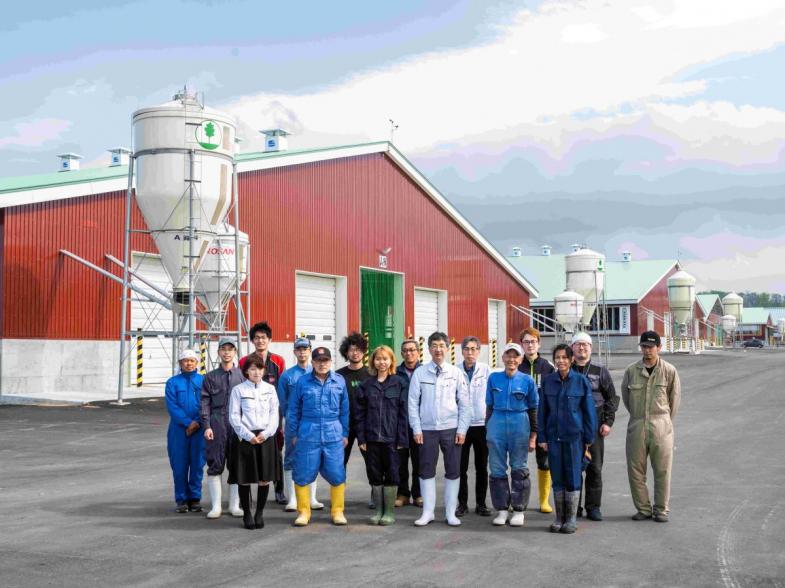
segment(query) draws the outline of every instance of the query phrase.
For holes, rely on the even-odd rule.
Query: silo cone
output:
[[[565,256],[566,289],[583,296],[583,312],[581,320],[581,324],[585,326],[589,325],[599,302],[602,298],[605,274],[604,270],[605,256],[595,251],[588,249],[579,249]]]
[[[194,229],[193,258],[194,267],[199,268],[203,264],[209,248],[223,224],[232,201],[232,165],[235,143],[235,121],[227,115],[204,107],[193,96],[183,93],[177,95],[172,102],[136,111],[133,115],[134,140],[136,163],[136,200],[161,255],[163,264],[172,281],[175,291],[187,291],[190,248],[188,227],[192,219]],[[193,189],[193,207],[189,202],[189,193]]]

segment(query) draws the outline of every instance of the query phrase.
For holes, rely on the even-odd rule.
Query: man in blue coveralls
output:
[[[165,387],[165,400],[170,419],[167,435],[167,450],[173,474],[176,506],[176,513],[201,512],[201,489],[205,460],[203,435],[196,434],[200,427],[200,401],[203,376],[197,373],[198,354],[190,349],[184,349],[178,357],[181,372],[168,380]]]
[[[296,360],[296,364],[284,371],[278,382],[277,391],[282,414],[286,415],[288,402],[292,396],[297,383],[302,375],[311,371],[310,359],[311,353],[311,341],[305,337],[299,337],[294,340],[293,349]],[[284,488],[288,501],[285,507],[286,512],[296,512],[296,498],[293,478],[294,456],[295,451],[291,444],[290,436],[285,436],[285,455],[283,464]],[[316,494],[317,482],[315,481],[310,485],[311,497],[311,510],[321,510],[325,506],[316,500]]]
[[[344,379],[331,370],[331,351],[324,347],[317,347],[312,354],[312,371],[301,376],[288,403],[286,421],[286,434],[295,449],[293,476],[297,501],[298,518],[294,521],[294,526],[305,526],[309,523],[311,514],[309,486],[320,473],[331,486],[331,514],[333,525],[347,525],[344,513],[345,472],[344,459],[344,448],[348,445],[349,425],[349,397]]]

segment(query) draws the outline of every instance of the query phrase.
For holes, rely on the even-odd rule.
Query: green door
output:
[[[397,351],[403,339],[404,331],[403,277],[398,274],[361,269],[361,326],[363,333],[368,333],[369,345],[369,352],[381,344],[390,346],[397,355]]]

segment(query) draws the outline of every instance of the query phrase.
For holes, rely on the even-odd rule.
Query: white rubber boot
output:
[[[310,506],[312,510],[320,510],[324,508],[324,504],[320,502],[316,499],[317,483],[316,479],[310,486]]]
[[[497,516],[493,519],[492,524],[496,526],[504,526],[508,520],[509,512],[508,510],[502,510],[498,512]]]
[[[221,502],[221,475],[212,475],[207,477],[207,485],[211,503],[211,509],[206,516],[209,519],[216,519],[220,517],[222,513]]]
[[[229,510],[232,516],[237,517],[243,517],[243,511],[240,507],[239,500],[239,495],[238,486],[235,484],[229,484]]]
[[[292,470],[284,470],[284,489],[289,501],[284,508],[285,512],[293,512],[297,511],[297,502],[294,483],[292,476]]]
[[[520,527],[524,526],[524,511],[514,511],[512,516],[510,520],[510,527]]]
[[[455,514],[458,503],[458,496],[460,480],[458,479],[453,480],[445,479],[445,485],[444,492],[446,523],[451,526],[461,526],[461,521]]]
[[[423,501],[422,513],[421,517],[414,522],[415,526],[426,526],[435,519],[434,514],[436,498],[436,482],[435,478],[425,479],[420,478],[420,484],[421,494]]]

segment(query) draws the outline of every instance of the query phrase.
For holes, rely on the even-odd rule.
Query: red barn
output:
[[[535,289],[388,141],[347,147],[239,155],[240,229],[249,234],[251,246],[251,321],[268,320],[273,328],[274,350],[291,359],[291,341],[300,331],[335,350],[337,341],[352,329],[369,333],[371,344],[388,343],[397,347],[405,336],[426,336],[438,328],[457,340],[469,335],[503,342],[527,324],[522,314],[510,311],[510,305],[528,306]],[[9,396],[112,390],[116,386],[122,286],[60,253],[64,249],[119,277],[123,273],[105,254],[122,259],[124,207],[127,165],[0,180],[0,354],[0,395]],[[168,280],[150,235],[135,232],[131,238],[132,263],[148,281],[166,288]],[[171,344],[161,340],[145,341],[146,382],[163,380],[170,372]],[[164,308],[132,296],[127,329],[145,320],[170,328],[172,316]],[[139,210],[134,206],[133,225],[145,227]]]

